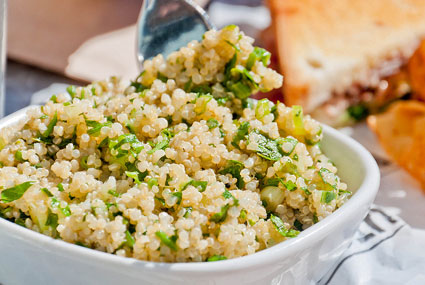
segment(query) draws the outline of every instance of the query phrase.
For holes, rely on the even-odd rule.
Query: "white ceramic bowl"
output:
[[[249,256],[217,262],[193,263],[177,263],[171,264],[139,261],[93,250],[71,244],[42,235],[0,218],[0,282],[5,285],[18,284],[98,284],[106,285],[141,284],[293,284],[313,283],[321,278],[333,265],[349,245],[355,232],[367,213],[379,187],[380,174],[376,163],[370,153],[354,140],[334,129],[324,126],[323,150],[337,165],[340,177],[349,185],[349,189],[354,193],[347,203],[327,218],[304,231],[295,238]],[[0,129],[25,117],[25,109],[0,120]]]

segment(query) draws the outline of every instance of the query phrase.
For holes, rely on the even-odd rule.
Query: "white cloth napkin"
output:
[[[374,205],[366,218],[359,228],[351,245],[338,262],[319,282],[320,285],[359,284],[425,284],[425,230],[413,229],[400,218],[392,213],[389,209]]]

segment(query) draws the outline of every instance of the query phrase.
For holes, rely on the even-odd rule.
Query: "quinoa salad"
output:
[[[70,243],[118,255],[142,260],[164,262],[191,262],[214,261],[249,255],[295,237],[302,231],[328,216],[343,204],[351,194],[337,175],[337,169],[321,150],[322,129],[320,124],[303,113],[300,106],[290,107],[264,99],[258,101],[250,99],[250,95],[259,91],[266,92],[281,86],[283,77],[268,67],[271,53],[252,45],[253,41],[232,24],[219,31],[208,31],[200,42],[194,41],[165,58],[161,55],[144,62],[144,71],[134,81],[126,83],[115,77],[83,87],[68,86],[67,93],[54,95],[45,106],[30,108],[24,121],[0,131],[0,216],[27,228]]]

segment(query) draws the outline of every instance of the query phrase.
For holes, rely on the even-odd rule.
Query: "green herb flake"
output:
[[[291,192],[296,190],[297,188],[296,184],[293,181],[289,180],[288,181],[283,183],[287,190],[291,191]]]
[[[71,212],[69,206],[68,204],[65,208],[64,206],[64,208],[60,206],[60,202],[56,197],[52,197],[51,200],[51,205],[53,208],[57,208],[61,211],[64,216],[70,216],[71,214]]]
[[[270,114],[272,105],[270,101],[267,99],[265,98],[258,101],[255,111],[255,116],[258,120],[262,120],[266,115]]]
[[[303,111],[302,107],[298,105],[294,105],[292,108],[292,113],[294,128],[294,134],[297,135],[302,135],[305,133],[304,128],[303,115]]]
[[[46,188],[41,188],[40,191],[41,191],[47,195],[48,197],[52,197],[54,195]]]
[[[176,238],[171,237],[171,238],[167,236],[164,232],[160,231],[157,231],[155,234],[160,240],[164,245],[168,246],[171,250],[175,251],[179,250],[178,249],[176,242]]]
[[[109,194],[115,197],[119,197],[120,195],[116,190],[112,189],[110,189],[109,191],[108,189],[108,194]]]
[[[72,98],[74,98],[76,95],[76,86],[72,85],[71,85],[67,87],[66,90],[71,97]]]
[[[19,163],[25,162],[25,161],[22,156],[22,152],[19,150],[15,152],[14,156],[16,161],[21,162]]]
[[[157,79],[158,79],[165,83],[168,81],[168,77],[167,77],[161,73],[159,71],[157,74]]]
[[[215,119],[213,118],[211,118],[207,120],[207,125],[209,129],[213,129],[219,126],[219,122]]]
[[[49,208],[49,213],[45,223],[45,226],[49,226],[53,228],[54,229],[56,229],[58,225],[58,215],[51,212]]]
[[[324,203],[328,204],[337,197],[336,193],[332,191],[323,191],[321,197],[321,202]]]
[[[86,124],[90,129],[87,130],[87,134],[94,136],[98,136],[99,135],[102,128],[103,127],[111,127],[113,122],[107,121],[104,123],[100,123],[96,121],[92,120],[86,120]]]
[[[60,183],[57,185],[58,191],[63,192],[64,191],[64,187],[63,187],[62,183]]]
[[[162,206],[165,206],[165,199],[158,197],[155,196],[154,199],[161,203]]]
[[[218,213],[213,214],[210,218],[210,221],[217,223],[223,222],[226,219],[228,210],[230,207],[229,203],[224,206],[222,206],[220,212]]]
[[[158,186],[158,179],[156,178],[152,178],[148,180],[148,186],[150,189],[154,186]]]
[[[190,181],[186,183],[181,187],[181,191],[184,191],[187,187],[191,185],[197,188],[198,188],[199,192],[204,192],[206,189],[208,182],[206,181],[202,181],[190,180]]]
[[[301,222],[299,220],[295,219],[294,223],[294,227],[299,231],[302,231],[303,230],[303,226]]]
[[[236,50],[234,51],[241,52],[240,48],[236,45],[228,40],[225,40],[225,42],[233,48]]]
[[[227,260],[227,257],[226,257],[222,255],[214,255],[210,257],[207,260],[207,262],[211,262],[223,260]]]
[[[181,205],[180,204],[182,200],[182,192],[180,191],[176,191],[178,192],[173,192],[172,195],[176,197],[177,197],[177,205]]]
[[[283,139],[278,139],[277,141],[281,150],[283,154],[289,156],[294,150],[297,144],[298,144],[298,140],[294,139],[296,138],[289,137],[287,137]],[[283,145],[285,145],[285,150],[283,149]],[[295,158],[295,155],[294,156]]]
[[[262,65],[267,66],[269,64],[271,56],[271,53],[264,49],[257,47],[255,47],[253,52],[249,55],[246,65],[247,70],[251,70],[257,60],[259,60],[264,64]]]
[[[234,206],[238,206],[239,204],[239,200],[234,197],[230,191],[226,190],[225,190],[222,195],[225,199],[233,199],[234,203]]]
[[[45,130],[41,136],[44,138],[46,138],[50,136],[50,135],[53,131],[54,126],[56,125],[58,120],[57,117],[57,113],[56,111],[52,119],[49,123],[46,130]]]
[[[258,133],[258,140],[257,142],[258,146],[257,155],[268,160],[274,161],[278,161],[282,156],[280,152],[280,147],[278,146],[278,142],[275,140],[270,139],[262,134]]]
[[[81,159],[80,164],[81,168],[85,170],[87,170],[89,168],[87,164],[87,162],[88,156],[83,156]]]
[[[129,177],[133,179],[135,184],[140,184],[148,174],[148,172],[147,171],[142,173],[143,172],[137,171],[125,171],[125,174]]]
[[[184,218],[188,218],[190,215],[193,209],[191,206],[190,207],[186,207],[185,210],[185,212],[183,216]]]
[[[165,149],[169,146],[169,142],[170,142],[168,138],[164,137],[163,138],[163,139],[155,145],[152,149],[147,152],[148,154],[152,154],[158,150]]]
[[[239,189],[243,189],[245,185],[245,183],[242,178],[240,173],[241,171],[244,167],[243,163],[233,160],[229,160],[227,163],[227,167],[219,171],[219,174],[225,175],[228,174],[233,175],[231,176],[237,179],[237,181],[236,185]]]
[[[282,220],[278,217],[272,214],[270,216],[270,220],[271,220],[275,228],[282,236],[291,238],[296,237],[299,233],[299,231],[291,229],[286,229],[286,228]]]
[[[325,185],[329,186],[328,189],[324,189],[327,190],[337,190],[337,185],[338,181],[337,178],[334,173],[333,173],[329,170],[325,168],[321,168],[318,173],[319,173],[320,178],[321,178]]]
[[[128,230],[125,232],[125,236],[126,238],[125,243],[128,247],[133,248],[134,244],[135,244],[135,240],[134,238]]]
[[[232,141],[232,145],[237,148],[240,149],[239,144],[241,140],[245,139],[246,135],[248,135],[250,125],[249,122],[242,122],[239,127]]]
[[[21,198],[24,194],[35,182],[36,181],[28,181],[10,188],[4,189],[1,193],[1,201],[4,203],[8,203],[12,202]]]

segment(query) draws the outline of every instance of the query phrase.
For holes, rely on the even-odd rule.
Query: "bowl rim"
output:
[[[330,135],[343,144],[348,145],[351,150],[358,155],[365,170],[365,177],[358,189],[346,203],[329,216],[300,233],[297,237],[278,244],[274,246],[249,255],[216,262],[204,262],[170,263],[138,260],[134,258],[122,257],[112,254],[83,247],[60,240],[56,240],[50,237],[23,227],[0,217],[0,232],[4,231],[21,239],[30,240],[42,246],[45,251],[55,252],[60,251],[68,257],[81,260],[105,263],[118,267],[127,266],[152,270],[162,272],[201,274],[207,272],[223,273],[232,271],[243,270],[261,265],[274,264],[281,260],[298,252],[318,238],[323,238],[328,232],[344,223],[345,217],[355,215],[358,207],[372,202],[376,195],[380,184],[380,172],[374,157],[362,145],[350,137],[329,126],[322,124],[324,135]],[[27,110],[37,106],[29,106],[0,119],[0,129],[25,118]]]

